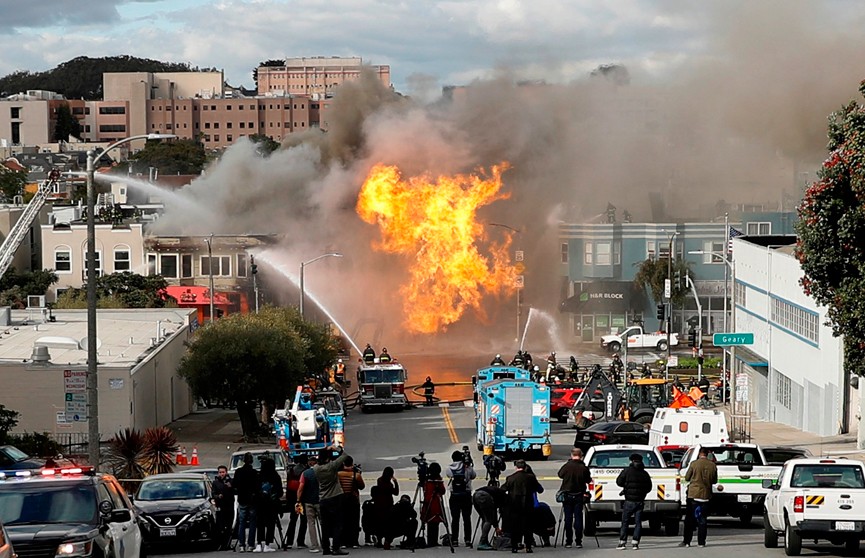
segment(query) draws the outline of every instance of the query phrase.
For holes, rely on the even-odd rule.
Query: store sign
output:
[[[726,289],[724,281],[695,281],[694,286],[698,296],[713,297],[724,297]]]

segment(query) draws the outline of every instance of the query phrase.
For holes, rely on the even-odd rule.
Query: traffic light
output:
[[[252,275],[258,274],[257,273],[257,265],[254,260],[254,256],[250,256],[250,270]]]
[[[676,289],[678,290],[682,288],[681,277],[681,270],[675,270],[674,273],[674,284]]]
[[[688,335],[688,340],[689,338],[688,345],[690,347],[696,347],[697,345],[697,336],[696,329],[690,329]]]
[[[665,304],[662,303],[657,305],[657,317],[662,323],[665,319]]]

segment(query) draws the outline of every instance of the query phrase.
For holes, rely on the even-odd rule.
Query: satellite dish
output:
[[[79,342],[78,346],[80,350],[88,350],[88,336],[84,336]],[[101,339],[97,337],[96,340],[96,349],[99,350],[102,345]]]

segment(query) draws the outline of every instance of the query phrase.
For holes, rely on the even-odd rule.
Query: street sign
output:
[[[524,261],[524,251],[520,250],[516,250],[518,251],[515,251],[515,261],[520,262]]]
[[[524,275],[517,275],[515,278],[515,287],[519,289],[525,288],[524,287],[525,283],[524,279]]]
[[[522,262],[517,262],[517,263],[514,267],[515,270],[517,274],[522,274],[524,273],[526,268],[524,263]]]
[[[713,336],[713,345],[718,347],[729,346],[750,345],[754,345],[754,333],[746,333],[739,332],[735,333],[715,333]]]
[[[664,280],[664,298],[666,299],[670,299],[671,297],[671,282],[669,278]]]
[[[678,360],[678,356],[674,355],[670,355],[668,362],[668,366],[673,367],[678,366],[679,364]]]
[[[82,393],[86,391],[86,371],[80,371],[64,370],[64,391],[67,393]]]

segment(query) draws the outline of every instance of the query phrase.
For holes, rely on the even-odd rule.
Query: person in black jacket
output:
[[[571,548],[575,542],[577,548],[582,548],[583,524],[583,512],[584,496],[587,490],[587,485],[593,481],[588,468],[582,459],[583,455],[580,448],[572,448],[571,453],[571,459],[559,469],[558,476],[562,481],[560,489],[565,526],[565,548]]]
[[[506,510],[507,496],[505,492],[497,486],[489,485],[477,489],[472,497],[473,505],[481,520],[481,528],[480,541],[477,548],[479,550],[493,550],[489,536],[491,529],[495,528],[496,535],[501,533],[498,515]]]
[[[257,521],[256,512],[256,500],[261,489],[261,483],[258,472],[252,466],[254,459],[252,454],[248,452],[243,455],[243,465],[235,473],[233,484],[237,498],[238,509],[237,518],[238,529],[237,538],[240,552],[252,551],[255,547]]]
[[[256,508],[257,519],[258,547],[259,551],[263,551],[267,548],[277,550],[274,542],[275,528],[281,499],[284,492],[282,480],[275,468],[275,461],[269,457],[262,457],[260,474],[261,488],[258,496]]]
[[[617,485],[622,488],[622,494],[625,500],[622,505],[622,515],[620,531],[620,540],[617,549],[625,549],[627,544],[627,537],[629,521],[633,516],[635,524],[633,535],[633,549],[638,549],[641,536],[641,517],[646,495],[652,490],[652,479],[644,467],[642,456],[637,453],[632,453],[629,457],[629,466],[623,469],[616,481]]]
[[[234,489],[232,485],[232,479],[228,474],[227,467],[221,464],[218,468],[218,472],[212,483],[212,491],[217,510],[216,519],[217,528],[219,535],[219,542],[221,551],[227,549],[230,540],[232,524],[234,516]]]
[[[534,509],[534,494],[544,492],[535,475],[528,470],[525,460],[519,459],[514,462],[515,472],[508,476],[501,488],[507,493],[509,504],[509,513],[511,520],[511,545],[512,553],[517,553],[521,539],[525,540],[526,553],[532,553],[534,540],[532,532],[531,519]]]

